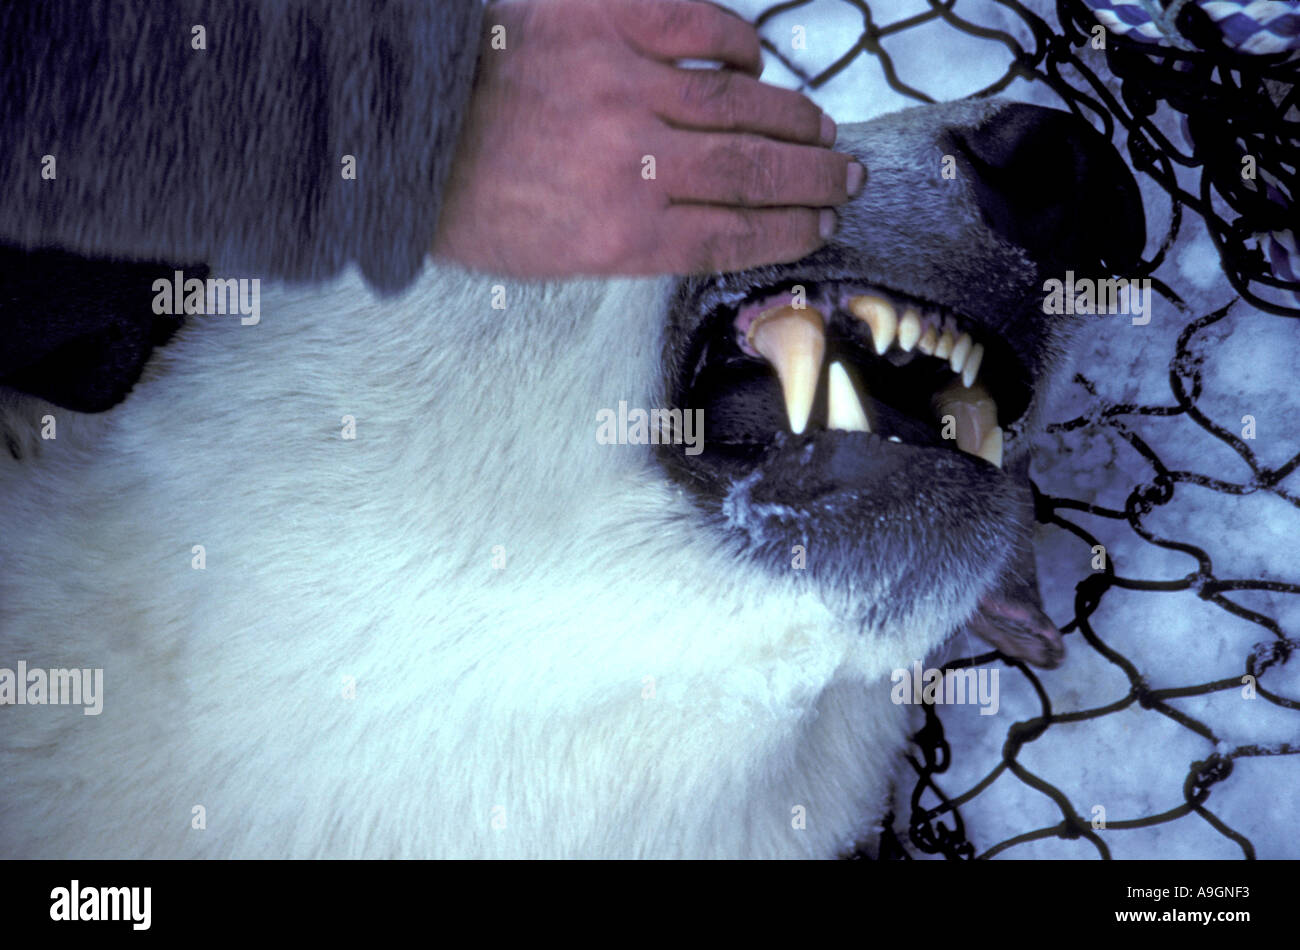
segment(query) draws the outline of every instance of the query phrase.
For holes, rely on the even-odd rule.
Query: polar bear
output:
[[[1043,281],[1070,268],[1122,271],[1143,249],[1142,210],[1133,181],[1109,143],[1067,113],[986,99],[920,107],[841,129],[840,144],[868,168],[868,186],[842,210],[837,238],[805,261],[710,277],[517,283],[435,262],[401,299],[376,299],[354,273],[320,287],[263,287],[258,324],[221,316],[196,319],[156,354],[127,402],[107,414],[81,416],[6,395],[13,456],[0,459],[0,668],[102,670],[101,710],[10,699],[0,710],[0,854],[9,857],[833,857],[875,846],[914,710],[891,699],[890,678],[965,628],[1034,663],[1058,663],[1061,639],[1034,601],[1026,464],[1044,394],[1059,374],[1080,319],[1043,313]]]

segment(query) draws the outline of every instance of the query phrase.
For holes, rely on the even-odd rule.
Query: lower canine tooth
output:
[[[1000,468],[1002,467],[1003,453],[1003,433],[1000,427],[994,427],[984,439],[977,454],[981,458]]]
[[[834,361],[828,366],[828,383],[827,392],[828,398],[827,427],[833,430],[871,432],[869,421],[849,374],[840,362]]]
[[[873,344],[877,355],[883,355],[892,343],[898,328],[898,323],[893,306],[886,300],[870,295],[858,295],[849,300],[848,309],[857,317],[867,323],[872,335]]]
[[[982,383],[978,383],[969,388],[964,387],[958,381],[954,381],[934,397],[934,409],[942,426],[945,416],[953,416],[956,446],[962,451],[983,457],[982,450],[994,431],[998,431],[999,465],[1001,438],[997,423],[997,405]]]
[[[755,318],[748,331],[747,338],[751,346],[771,363],[779,379],[792,431],[798,435],[804,431],[811,411],[825,351],[825,330],[823,316],[816,308],[785,306],[766,311]]]

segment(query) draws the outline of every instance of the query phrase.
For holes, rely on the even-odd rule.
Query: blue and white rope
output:
[[[1218,27],[1227,45],[1243,53],[1260,54],[1277,53],[1300,48],[1300,3],[1277,0],[1207,0],[1198,5]]]
[[[1183,49],[1195,48],[1177,29],[1174,22],[1186,2],[1194,2],[1218,28],[1226,46],[1240,52],[1254,54],[1283,53],[1300,49],[1300,0],[1173,0],[1165,6],[1155,0],[1084,0],[1100,23],[1111,31],[1139,41],[1161,43]]]
[[[1184,50],[1195,50],[1195,46],[1178,31],[1175,22],[1185,3],[1194,2],[1217,27],[1226,46],[1240,53],[1253,54],[1300,53],[1300,0],[1172,0],[1166,6],[1155,0],[1084,0],[1100,24],[1110,31],[1138,41],[1165,45]],[[1300,252],[1295,231],[1288,230],[1258,235],[1276,277],[1289,281],[1300,279]],[[1284,207],[1291,207],[1294,199],[1262,169],[1264,195]],[[1184,134],[1191,140],[1184,121]]]
[[[1300,249],[1297,245],[1297,236],[1293,229],[1258,235],[1275,276],[1289,282],[1300,281]],[[1259,174],[1265,196],[1282,207],[1294,207],[1283,185],[1261,168]],[[1259,191],[1259,182],[1244,181],[1253,190]],[[1295,297],[1300,301],[1300,293],[1295,293]]]

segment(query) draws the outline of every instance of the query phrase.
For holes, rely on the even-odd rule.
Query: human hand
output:
[[[834,230],[834,206],[861,187],[865,172],[850,156],[830,151],[835,124],[800,93],[759,83],[761,56],[757,33],[749,24],[711,4],[684,0],[519,0],[487,7],[478,75],[444,196],[433,252],[472,267],[519,277],[706,272],[796,260],[814,251]],[[683,69],[672,64],[681,58],[720,61],[724,69]],[[493,48],[493,29],[502,25],[505,49]]]

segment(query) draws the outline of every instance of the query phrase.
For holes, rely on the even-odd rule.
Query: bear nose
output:
[[[1084,121],[1068,112],[1011,102],[978,128],[959,133],[957,146],[975,172],[975,190],[983,219],[992,229],[1032,255],[1045,273],[1094,266],[1120,275],[1138,266],[1145,243],[1145,220],[1139,189],[1128,167],[1108,140]]]

